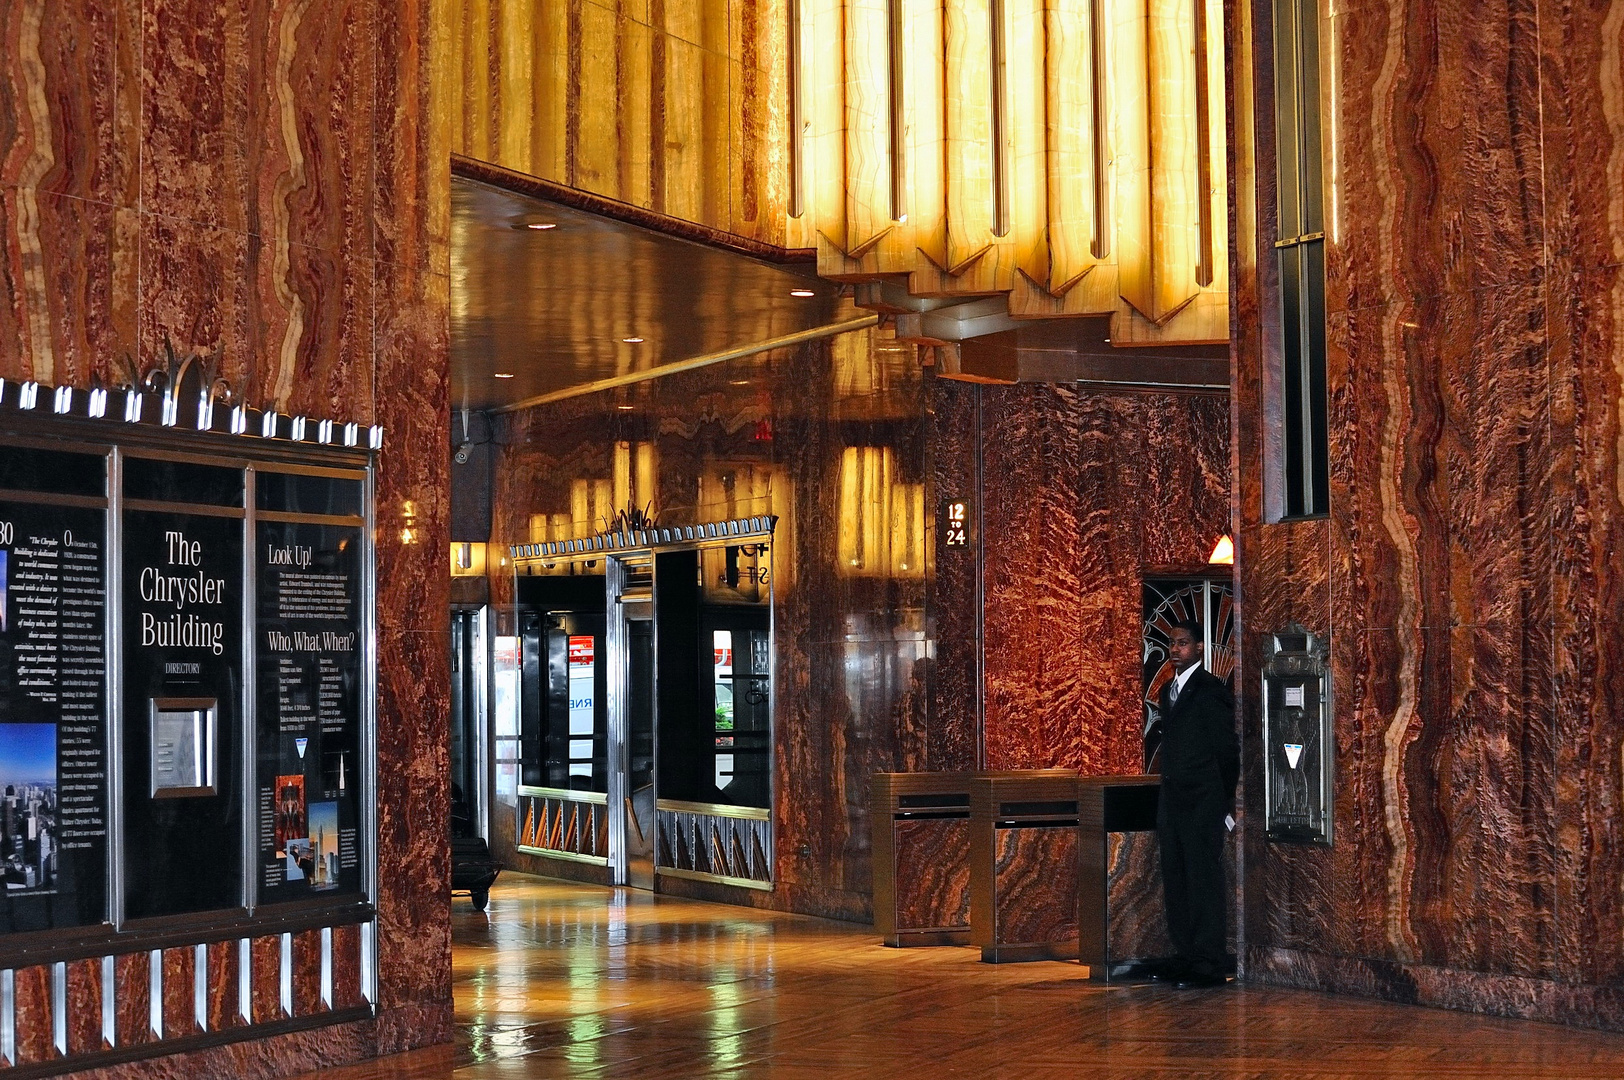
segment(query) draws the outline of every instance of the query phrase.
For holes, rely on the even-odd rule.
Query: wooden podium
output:
[[[1076,919],[1079,961],[1089,966],[1091,977],[1109,980],[1115,969],[1130,967],[1133,962],[1168,955],[1172,947],[1166,936],[1156,831],[1161,778],[1155,775],[1086,777],[1075,782],[1079,807]]]
[[[980,948],[982,961],[993,963],[1043,959],[1065,959],[1077,957],[1077,902],[1079,817],[1078,776],[1074,769],[974,775],[971,780],[970,823],[971,942]]]
[[[968,944],[970,936],[970,779],[974,774],[967,772],[876,773],[871,782],[871,810],[875,925],[885,944],[895,947]]]

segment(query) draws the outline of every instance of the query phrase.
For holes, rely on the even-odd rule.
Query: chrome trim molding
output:
[[[543,559],[550,560],[577,555],[653,549],[670,546],[687,546],[707,541],[723,541],[770,537],[778,520],[776,516],[769,515],[682,526],[662,527],[626,532],[603,533],[590,537],[541,543],[509,546],[509,555],[517,565]]]

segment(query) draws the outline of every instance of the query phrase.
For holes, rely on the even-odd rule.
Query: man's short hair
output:
[[[1204,643],[1204,629],[1199,621],[1193,620],[1183,620],[1174,624],[1173,630],[1186,630],[1194,643]]]

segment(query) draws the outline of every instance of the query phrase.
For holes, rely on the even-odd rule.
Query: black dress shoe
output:
[[[1163,958],[1144,962],[1140,967],[1139,974],[1158,982],[1175,983],[1187,974],[1189,965],[1175,958]]]
[[[1217,973],[1187,973],[1176,982],[1177,989],[1200,989],[1221,987],[1227,985],[1228,979],[1225,975]]]

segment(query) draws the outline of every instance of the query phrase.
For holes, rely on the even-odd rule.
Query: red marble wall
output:
[[[378,473],[380,845],[378,1021],[342,1036],[295,1035],[251,1048],[220,1048],[162,1064],[121,1066],[119,1074],[262,1075],[450,1039],[448,862],[442,837],[447,793],[446,487],[449,172],[447,130],[429,90],[440,56],[438,0],[207,0],[38,0],[0,5],[0,376],[60,385],[120,384],[158,360],[167,341],[179,352],[219,352],[221,371],[251,405],[383,426],[387,433]],[[408,513],[415,540],[401,540]]]
[[[945,384],[944,388],[973,419],[979,397],[985,592],[984,762],[989,769],[1072,767],[1089,774],[1140,772],[1142,583],[1146,577],[1207,575],[1211,547],[1229,528],[1229,407],[1226,398],[1205,395],[1094,391],[1063,384],[992,386]],[[974,578],[947,583],[952,560],[969,561],[969,552],[942,552],[938,558],[944,603],[967,603]],[[962,438],[943,425],[938,411],[938,431],[956,444]]]
[[[1327,234],[1332,512],[1327,520],[1271,525],[1263,517],[1263,482],[1271,463],[1268,385],[1274,323],[1272,149],[1267,34],[1257,44],[1257,233],[1240,214],[1236,274],[1238,508],[1245,668],[1256,673],[1264,633],[1294,619],[1331,636],[1336,699],[1336,845],[1329,850],[1267,845],[1254,829],[1247,843],[1247,957],[1250,977],[1550,1019],[1624,1027],[1614,988],[1624,972],[1624,910],[1620,901],[1620,619],[1624,617],[1618,357],[1624,296],[1624,192],[1608,180],[1624,170],[1624,111],[1617,82],[1624,32],[1610,4],[1504,0],[1477,6],[1446,0],[1360,0],[1324,21],[1329,186]],[[1267,26],[1268,5],[1232,8],[1230,26]],[[1257,747],[1257,704],[1247,700],[1248,746]],[[1237,181],[1252,183],[1243,129]]]

